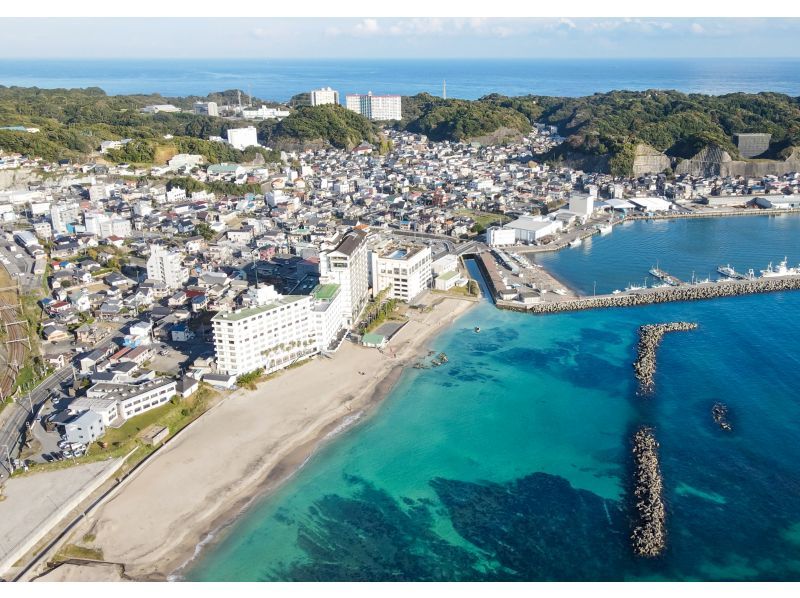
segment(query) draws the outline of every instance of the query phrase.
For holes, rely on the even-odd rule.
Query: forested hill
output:
[[[479,100],[475,101],[452,99],[444,99],[426,94],[419,94],[415,96],[404,97],[402,106],[403,120],[399,123],[400,127],[411,132],[424,134],[434,141],[451,140],[465,141],[490,135],[499,130],[523,134],[531,131],[531,120],[525,113],[492,102]]]
[[[567,141],[544,158],[556,159],[568,156],[603,157],[612,172],[629,175],[637,145],[646,144],[674,159],[687,159],[711,144],[728,152],[734,160],[740,158],[733,135],[748,132],[771,133],[773,142],[761,158],[784,159],[800,141],[800,99],[776,93],[707,95],[652,90],[640,92],[617,91],[578,98],[535,96],[508,97],[494,94],[475,100],[442,99],[425,93],[403,98],[403,121],[392,123],[374,123],[340,106],[297,107],[283,121],[269,120],[257,122],[259,142],[278,149],[292,149],[313,145],[329,145],[349,149],[363,141],[380,142],[379,124],[428,135],[433,140],[480,140],[486,143],[500,142],[528,132],[535,121],[556,126]],[[23,126],[40,128],[37,134],[0,129],[0,149],[36,156],[51,160],[83,157],[98,149],[101,141],[130,138],[136,141],[109,156],[114,160],[140,163],[161,162],[176,152],[200,153],[210,161],[246,161],[261,152],[268,161],[276,155],[262,150],[238,151],[227,145],[208,141],[209,136],[224,136],[228,128],[253,124],[249,121],[194,115],[189,109],[197,98],[234,104],[240,95],[235,89],[202,97],[170,98],[157,95],[109,96],[99,88],[49,90],[0,86],[0,127]],[[143,114],[140,109],[147,104],[171,103],[187,110],[179,113]]]
[[[482,99],[503,106],[515,106],[539,122],[557,126],[561,134],[567,138],[565,149],[594,155],[617,154],[632,144],[645,143],[673,157],[689,158],[708,145],[715,144],[728,151],[735,160],[740,157],[733,138],[736,133],[772,133],[772,143],[764,158],[782,158],[791,146],[800,145],[800,98],[774,93],[745,94],[739,93],[718,96],[652,90],[640,92],[617,91],[578,98],[561,98],[542,96],[528,96],[520,98],[505,98],[501,96],[490,96]]]
[[[118,162],[147,163],[161,163],[176,153],[200,153],[210,162],[239,162],[252,160],[258,152],[268,160],[276,160],[276,153],[254,148],[241,152],[225,144],[209,141],[210,136],[224,137],[229,128],[254,125],[253,121],[220,118],[191,113],[193,101],[206,100],[235,104],[240,96],[236,90],[210,94],[205,97],[171,98],[158,95],[108,95],[99,88],[51,90],[0,86],[0,127],[34,127],[41,130],[36,134],[12,130],[0,130],[0,149],[43,158],[47,160],[81,159],[96,151],[104,140],[134,139],[121,149],[109,153],[108,158]],[[302,107],[281,121],[269,120],[257,122],[259,142],[279,149],[314,142],[348,149],[364,141],[378,141],[377,127],[366,119],[339,106]],[[168,103],[180,107],[183,112],[142,113],[141,109],[147,105]]]

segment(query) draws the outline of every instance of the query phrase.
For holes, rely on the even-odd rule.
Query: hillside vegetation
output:
[[[640,92],[617,91],[576,98],[537,96],[506,97],[495,93],[473,101],[438,98],[425,93],[403,98],[403,120],[391,124],[396,128],[426,135],[435,141],[505,138],[529,132],[534,121],[556,126],[566,142],[542,158],[558,159],[568,155],[589,158],[593,164],[605,164],[615,174],[629,174],[638,145],[645,144],[675,159],[687,159],[709,145],[719,146],[736,159],[740,158],[734,139],[735,133],[760,132],[773,134],[770,148],[761,158],[784,159],[794,146],[800,146],[800,99],[777,93],[737,94],[717,96],[653,90]],[[202,154],[210,162],[240,162],[252,160],[260,152],[267,161],[277,160],[277,153],[252,149],[242,153],[221,143],[207,141],[209,136],[224,136],[228,128],[253,124],[243,121],[184,113],[141,114],[140,109],[147,104],[167,102],[188,109],[195,99],[209,99],[224,103],[236,103],[239,95],[234,89],[200,98],[168,98],[157,95],[109,96],[99,88],[50,90],[0,86],[0,126],[20,125],[42,129],[39,134],[0,130],[0,149],[54,160],[83,157],[98,149],[101,141],[128,138],[135,140],[121,149],[109,153],[109,158],[118,162],[146,163],[163,160],[177,152]],[[340,105],[301,106],[280,122],[272,120],[258,122],[259,142],[277,149],[294,149],[317,145],[350,149],[364,141],[386,145],[376,124]]]
[[[277,153],[251,148],[242,152],[221,143],[208,141],[209,136],[224,137],[229,128],[253,125],[252,121],[227,119],[194,114],[190,112],[144,114],[140,109],[149,104],[168,103],[190,110],[195,99],[234,103],[239,98],[235,91],[214,93],[206,97],[170,98],[157,95],[131,95],[109,96],[99,88],[51,90],[0,86],[0,126],[22,126],[40,128],[39,133],[0,130],[0,150],[40,157],[46,160],[81,159],[98,150],[102,141],[129,138],[133,140],[122,148],[108,153],[107,158],[115,162],[152,163],[159,158],[180,153],[202,154],[208,162],[248,162],[260,152],[268,162],[278,159]],[[366,119],[339,106],[322,106],[313,108],[300,108],[281,122],[274,120],[260,121],[257,125],[260,143],[276,146],[305,143],[313,140],[339,147],[352,147],[363,141],[377,141],[377,128]]]
[[[269,146],[280,147],[313,142],[329,143],[335,147],[351,149],[363,141],[374,142],[378,140],[378,128],[364,117],[339,105],[328,104],[314,107],[303,106],[297,109],[281,121],[267,121],[259,125],[259,137],[263,137],[264,142]]]
[[[524,98],[506,98],[491,95],[483,100],[503,105],[519,104],[540,122],[558,127],[567,142],[558,151],[572,151],[592,155],[611,155],[623,168],[637,143],[645,143],[673,158],[689,158],[708,145],[714,144],[724,148],[735,160],[740,158],[734,139],[736,133],[758,132],[772,134],[772,143],[764,158],[783,158],[791,146],[800,145],[800,99],[777,93],[746,94],[742,93],[714,96],[666,91],[627,92],[616,91],[580,98],[558,98],[543,96],[528,96]]]
[[[435,141],[449,140],[454,141],[465,141],[475,138],[489,135],[501,129],[509,129],[523,134],[531,131],[531,119],[521,112],[499,104],[480,100],[474,101],[438,98],[427,94],[419,94],[415,96],[403,98],[403,119],[400,123],[401,127],[408,131],[425,135]]]

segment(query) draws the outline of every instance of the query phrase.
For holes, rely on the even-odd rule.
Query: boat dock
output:
[[[722,275],[730,279],[741,280],[746,280],[755,278],[754,274],[752,270],[747,274],[743,274],[736,271],[733,267],[729,264],[725,266],[721,266],[717,268],[717,272]]]
[[[684,282],[672,275],[664,271],[657,267],[653,267],[648,271],[651,275],[660,280],[671,286],[680,286]]]

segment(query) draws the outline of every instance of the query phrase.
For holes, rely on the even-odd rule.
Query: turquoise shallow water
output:
[[[376,414],[324,447],[283,489],[256,504],[186,573],[189,580],[558,580],[701,579],[705,580],[800,579],[800,409],[795,388],[800,367],[800,292],[537,317],[496,310],[489,303],[478,306],[430,344],[432,349],[447,351],[449,364],[430,370],[408,370]],[[660,444],[668,517],[668,550],[657,560],[640,562],[630,554],[628,493],[630,435],[641,424],[653,425]],[[655,395],[649,399],[636,398],[632,369],[638,325],[674,319],[698,321],[698,331],[668,334],[660,348]],[[729,405],[734,432],[724,434],[714,423],[709,410],[718,399]],[[768,234],[766,251],[786,253],[792,237]],[[772,227],[774,222],[759,218],[716,220],[736,228],[746,219],[752,227]],[[571,258],[569,250],[553,255],[551,266],[563,276]],[[686,230],[676,226],[671,243],[683,246]],[[650,240],[653,231],[637,225],[640,244]],[[585,283],[587,273],[574,270],[572,282]]]

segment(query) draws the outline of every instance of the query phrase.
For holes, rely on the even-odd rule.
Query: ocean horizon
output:
[[[659,89],[718,95],[737,92],[777,92],[800,97],[800,59],[789,58],[611,59],[399,59],[353,60],[323,59],[309,60],[271,59],[59,59],[0,60],[0,85],[49,88],[76,88],[99,87],[111,95],[159,93],[164,96],[206,95],[210,93],[237,88],[264,100],[286,102],[294,95],[324,86],[331,86],[343,95],[347,93],[366,93],[412,95],[424,92],[439,96],[446,80],[447,97],[473,100],[493,92],[513,96],[528,94],[575,97],[610,91]]]

